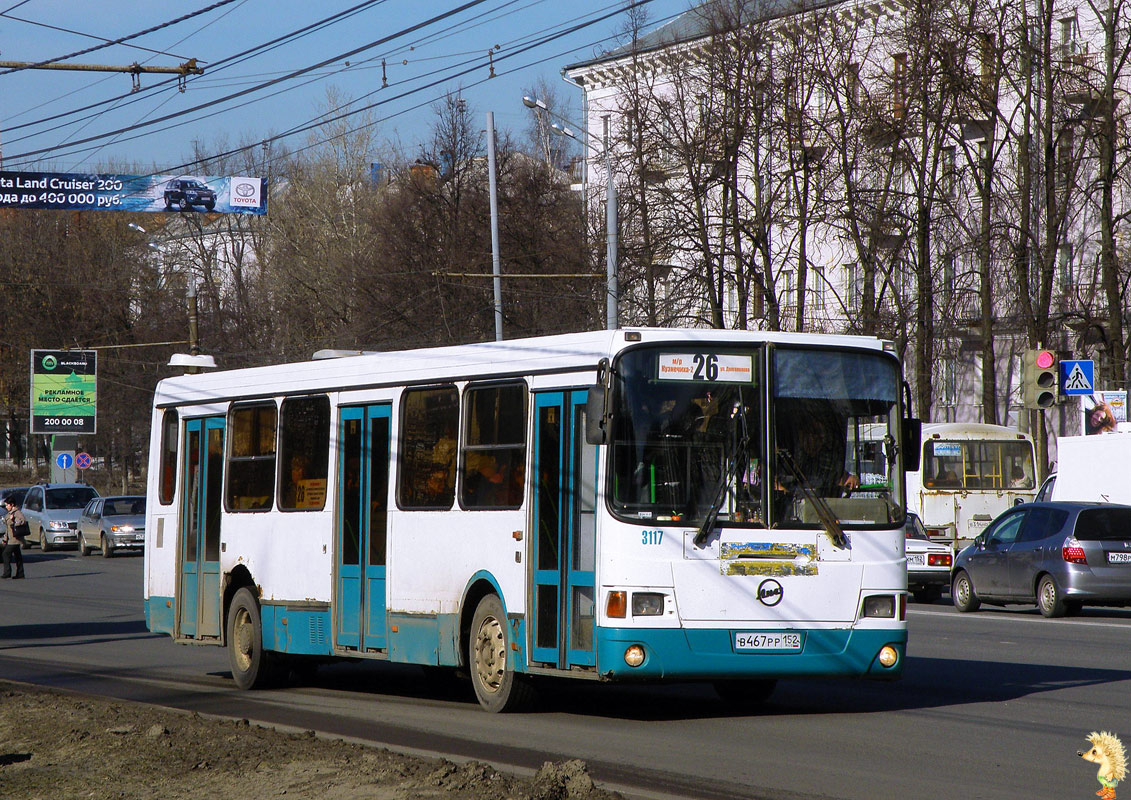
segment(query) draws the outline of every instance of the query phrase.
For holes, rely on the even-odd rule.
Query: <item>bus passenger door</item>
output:
[[[596,448],[584,442],[586,391],[535,393],[534,487],[533,498],[534,537],[532,567],[532,660],[561,668],[594,665],[596,497]]]
[[[386,510],[389,469],[390,405],[341,408],[340,417],[339,509],[336,529],[336,643],[339,647],[361,651],[383,650],[386,646],[385,586],[386,574]]]
[[[225,421],[223,417],[210,417],[185,421],[185,450],[183,468],[185,479],[182,501],[179,551],[178,636],[191,638],[219,638],[221,634],[220,583],[220,524],[222,500]]]

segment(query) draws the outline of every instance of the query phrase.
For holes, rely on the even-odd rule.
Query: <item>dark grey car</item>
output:
[[[84,509],[78,523],[78,542],[80,555],[88,556],[93,548],[99,548],[104,557],[109,558],[120,552],[130,551],[140,552],[144,549],[145,527],[145,495],[101,497],[91,500]]]
[[[958,611],[976,611],[982,602],[995,605],[1035,603],[1045,617],[1055,617],[1078,612],[1083,605],[1131,605],[1131,506],[1072,502],[1037,502],[1017,506],[1001,514],[987,529],[957,555],[951,576],[953,602]]]

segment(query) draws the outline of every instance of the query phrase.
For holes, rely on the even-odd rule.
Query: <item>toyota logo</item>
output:
[[[250,183],[244,182],[236,185],[235,190],[237,195],[242,198],[249,198],[253,196],[255,192],[255,186]]]
[[[759,601],[769,607],[777,606],[781,601],[783,597],[783,588],[777,580],[773,579],[766,579],[761,582],[758,587],[757,594]]]

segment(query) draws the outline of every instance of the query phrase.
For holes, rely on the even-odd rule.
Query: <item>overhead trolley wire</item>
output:
[[[455,64],[452,69],[471,64],[464,69],[437,79],[418,87],[335,116],[322,114],[281,133],[270,136],[251,144],[216,153],[175,166],[168,167],[163,171],[177,171],[233,155],[278,141],[410,96],[463,76],[482,68],[482,57]],[[553,34],[549,34],[518,49],[497,55],[493,58],[497,62],[512,58],[530,50],[539,47],[615,16],[625,10],[649,4],[653,0],[637,0],[630,4]],[[427,105],[435,101],[438,97],[431,97],[422,102],[367,124],[359,126],[294,150],[291,154],[305,151],[331,140],[357,131]],[[571,48],[563,53],[521,65],[503,74],[526,68],[577,49]],[[126,138],[121,141],[129,141],[155,132],[149,132]],[[41,150],[12,156],[11,159],[37,154]],[[195,119],[196,121],[224,112],[220,110]],[[486,82],[488,77],[470,84],[476,86]],[[67,151],[63,155],[74,155],[83,150]],[[436,70],[426,74],[437,74],[445,70]],[[213,103],[225,102],[222,98]],[[87,140],[72,143],[78,145]],[[370,96],[380,89],[365,95]],[[100,136],[114,135],[118,132]],[[201,104],[205,107],[212,104]],[[89,137],[94,140],[100,137]]]
[[[310,34],[317,29],[328,26],[351,16],[373,5],[381,5],[389,0],[366,0],[361,3],[285,34],[212,63],[209,68],[210,75],[236,64],[248,57],[273,49],[288,40],[296,40]],[[130,92],[37,120],[17,125],[8,125],[5,129],[8,134],[14,131],[29,127],[41,125],[125,99],[130,99],[130,103],[143,101],[141,94],[148,94],[159,89],[177,83],[179,77],[162,80],[137,92]],[[23,137],[7,139],[8,145],[37,134],[30,134]],[[190,79],[191,84],[196,79]]]

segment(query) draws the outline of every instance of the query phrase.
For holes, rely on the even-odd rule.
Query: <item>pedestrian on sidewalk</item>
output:
[[[26,519],[18,507],[10,498],[4,501],[8,512],[5,521],[5,532],[0,542],[3,546],[2,552],[3,572],[0,578],[8,578],[21,579],[25,578],[22,554],[22,547],[29,532],[29,527]],[[15,565],[15,571],[13,575],[12,569],[13,561]]]

